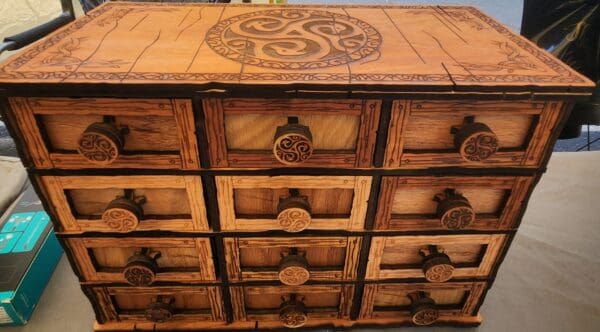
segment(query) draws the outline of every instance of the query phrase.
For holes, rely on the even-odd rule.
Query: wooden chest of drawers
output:
[[[544,170],[555,139],[575,100],[589,96],[593,83],[474,8],[415,6],[264,6],[109,2],[8,60],[0,68],[3,114],[80,282],[96,313],[97,331],[209,330],[426,324],[479,325],[479,309],[517,230],[531,192]]]

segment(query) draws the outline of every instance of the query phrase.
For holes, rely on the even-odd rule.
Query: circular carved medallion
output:
[[[296,286],[301,285],[307,282],[310,277],[310,273],[308,269],[308,262],[304,256],[293,254],[295,255],[289,255],[282,258],[279,264],[279,272],[278,276],[280,281],[284,284],[292,286]]]
[[[130,285],[139,287],[148,286],[152,284],[154,280],[155,275],[153,270],[147,266],[139,264],[141,265],[129,265],[125,268],[123,273],[124,277]]]
[[[472,161],[481,161],[487,159],[497,152],[498,148],[498,141],[496,135],[489,133],[476,133],[470,137],[462,144],[460,154],[466,159]]]
[[[171,319],[173,315],[173,310],[171,305],[165,303],[159,302],[154,302],[150,307],[146,309],[145,314],[146,319],[152,322],[158,323],[162,323],[167,321]]]
[[[135,229],[138,225],[142,214],[142,210],[140,206],[134,202],[124,197],[119,197],[109,203],[102,215],[102,221],[115,232],[129,232]]]
[[[499,147],[499,143],[497,137],[488,126],[482,123],[471,123],[463,126],[455,135],[455,144],[459,150],[459,153],[464,160],[477,162],[486,160],[497,152]]]
[[[424,273],[425,278],[430,282],[436,283],[445,282],[451,279],[454,271],[454,267],[448,255],[445,254],[445,253],[435,252],[424,258],[422,269]]]
[[[439,317],[439,311],[435,307],[431,306],[421,306],[418,310],[414,311],[412,318],[413,323],[417,325],[429,325],[435,322]]]
[[[138,218],[134,213],[127,209],[117,208],[112,208],[104,211],[102,215],[103,222],[107,224],[113,231],[120,232],[129,232],[135,229],[139,222]]]
[[[283,325],[287,328],[298,328],[303,326],[308,322],[307,311],[305,306],[302,302],[296,301],[289,301],[281,304],[279,318]]]
[[[257,11],[236,16],[220,21],[207,32],[206,42],[215,52],[231,60],[261,67],[296,70],[321,68],[341,65],[362,59],[378,51],[382,41],[382,37],[377,30],[367,23],[356,18],[327,11],[288,8]]]
[[[100,165],[109,165],[117,159],[124,145],[124,139],[122,134],[114,125],[106,123],[98,122],[90,125],[79,137],[77,150],[85,159],[92,163]]]
[[[278,212],[277,219],[281,228],[285,231],[294,233],[299,232],[310,226],[312,220],[311,215],[311,210],[309,202],[303,197],[295,197],[291,196],[281,200],[278,205]]]
[[[287,208],[279,213],[277,217],[278,222],[282,229],[288,232],[294,233],[299,232],[305,229],[309,226],[311,222],[311,218],[310,214],[307,210],[300,208]]]
[[[466,228],[472,223],[475,218],[475,213],[470,206],[460,206],[449,209],[445,211],[441,218],[441,222],[444,227],[454,230]]]

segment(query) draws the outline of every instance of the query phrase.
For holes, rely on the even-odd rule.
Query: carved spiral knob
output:
[[[142,207],[137,203],[126,197],[118,197],[109,203],[102,215],[102,221],[110,227],[112,231],[119,232],[129,232],[135,230],[139,223],[142,218],[143,212]]]
[[[289,255],[284,257],[280,260],[279,267],[279,271],[278,276],[280,281],[284,284],[292,286],[296,286],[301,285],[305,283],[309,280],[310,276],[308,268],[308,262],[304,256],[298,255]]]
[[[425,277],[429,282],[436,283],[440,283],[445,282],[451,279],[454,271],[454,266],[451,261],[448,255],[441,253],[437,252],[429,255],[425,257],[423,261],[422,268]]]
[[[311,208],[309,203],[305,197],[295,196],[290,196],[279,201],[277,219],[279,224],[284,231],[292,233],[300,232],[310,226],[311,220]]]
[[[276,159],[282,164],[292,166],[301,164],[311,157],[313,150],[312,135],[308,127],[298,124],[289,123],[283,126],[277,127],[274,139],[273,152]]]
[[[173,317],[174,309],[172,303],[175,299],[168,297],[162,297],[158,296],[160,297],[148,307],[145,311],[145,318],[149,321],[157,323],[161,323],[165,322],[169,320]]]
[[[123,271],[123,275],[125,279],[130,285],[138,287],[143,287],[151,285],[154,282],[158,267],[156,260],[159,256],[157,253],[153,258],[143,253],[136,253],[130,257]]]
[[[89,125],[79,138],[77,150],[85,159],[94,164],[104,166],[111,164],[116,160],[122,151],[125,143],[123,132],[117,128],[114,124],[101,122],[97,122]]]
[[[302,301],[296,300],[295,296],[292,296],[290,300],[282,303],[280,307],[279,314],[279,318],[280,320],[286,328],[298,328],[303,326],[307,323],[308,319],[307,313],[307,309]]]
[[[475,122],[473,123],[468,123],[457,129],[454,135],[454,143],[462,158],[467,161],[482,161],[487,159],[497,152],[499,145],[497,136],[488,126],[482,123]]]
[[[435,301],[425,292],[416,292],[408,294],[412,301],[411,308],[411,312],[412,320],[414,324],[423,326],[433,324],[439,317],[439,311],[436,307]]]
[[[456,230],[462,229],[468,227],[476,219],[476,214],[469,202],[467,198],[452,189],[447,189],[442,193],[437,195],[433,198],[438,202],[437,211],[437,215],[440,220],[442,225],[447,229]]]

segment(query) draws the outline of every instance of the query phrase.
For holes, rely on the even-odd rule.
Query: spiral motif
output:
[[[310,225],[311,221],[311,217],[309,212],[303,209],[299,208],[289,208],[282,211],[278,214],[277,218],[282,229],[288,232],[299,232],[305,229]]]
[[[310,158],[313,152],[312,143],[308,138],[302,135],[294,134],[290,134],[279,137],[275,144],[275,157],[281,162],[285,164],[299,164]]]
[[[298,311],[295,308],[291,307],[283,310],[280,314],[280,320],[286,328],[298,328],[304,326],[307,322],[308,318],[306,314],[302,312]]]
[[[314,69],[341,65],[364,58],[377,52],[383,39],[378,31],[367,23],[356,18],[327,11],[288,8],[257,11],[236,16],[220,21],[206,33],[206,42],[215,52],[232,60],[255,66],[279,69]]]
[[[287,285],[294,286],[302,285],[308,281],[310,277],[309,271],[306,268],[298,266],[290,266],[285,268],[279,272],[279,278],[281,282]]]
[[[127,282],[133,286],[141,287],[148,286],[152,284],[154,280],[154,275],[153,271],[148,268],[144,266],[130,266],[125,269],[123,274]]]
[[[444,227],[455,230],[460,229],[467,227],[472,223],[475,218],[475,213],[471,208],[467,207],[457,207],[447,211],[442,217],[441,222]]]
[[[112,208],[107,210],[103,213],[102,218],[103,222],[114,231],[119,232],[129,232],[135,229],[139,223],[138,216],[137,218],[136,214],[126,209],[118,208]]]
[[[93,163],[102,164],[109,164],[115,161],[119,154],[119,148],[115,142],[108,137],[99,133],[91,132],[85,132],[80,136],[78,143],[78,151],[84,158]]]
[[[415,324],[420,325],[429,325],[435,322],[439,317],[439,311],[434,308],[429,307],[418,310],[413,316],[412,319]]]
[[[425,276],[428,281],[433,282],[444,282],[448,280],[452,277],[454,270],[454,266],[447,264],[439,264],[431,267],[425,272]]]
[[[463,143],[462,148],[461,154],[467,159],[471,161],[482,161],[487,159],[497,152],[498,148],[498,142],[497,137],[493,134],[484,132],[482,133],[478,133],[470,137]]]

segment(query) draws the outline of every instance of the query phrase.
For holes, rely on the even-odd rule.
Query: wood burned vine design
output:
[[[279,9],[253,12],[233,17],[219,22],[207,32],[206,42],[216,53],[235,61],[257,66],[278,69],[314,69],[342,65],[365,58],[378,50],[383,39],[378,31],[367,23],[352,17],[325,11],[305,9]]]
[[[84,60],[74,55],[73,53],[81,48],[81,43],[85,41],[88,37],[79,37],[75,38],[71,38],[62,43],[57,46],[57,50],[52,52],[41,60],[40,66],[58,66],[63,67],[67,70],[72,70],[84,63]],[[85,61],[86,67],[93,68],[121,68],[121,66],[129,64],[129,62],[117,59],[113,59],[109,60],[91,60]]]
[[[460,66],[468,70],[491,71],[500,71],[505,70],[509,73],[512,73],[516,70],[544,70],[532,62],[525,56],[520,53],[518,49],[514,47],[507,42],[492,41],[492,44],[499,48],[499,52],[506,56],[506,60],[493,64],[472,63],[468,62],[461,62]]]

